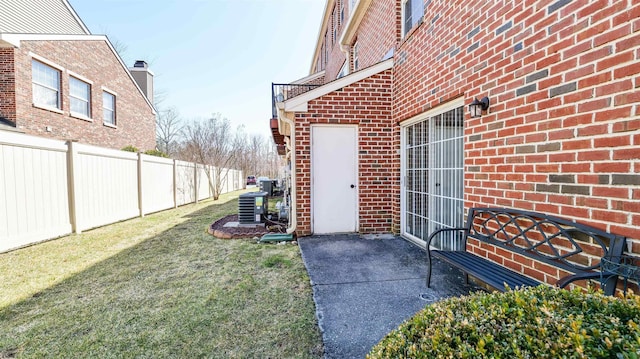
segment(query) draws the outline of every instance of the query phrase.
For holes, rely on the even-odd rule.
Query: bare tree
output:
[[[250,145],[251,151],[254,155],[252,165],[255,166],[255,173],[272,178],[277,179],[279,176],[279,172],[283,163],[277,152],[275,144],[269,139],[265,140],[262,136],[256,136],[251,139]]]
[[[178,112],[175,108],[172,107],[164,111],[159,112],[156,125],[156,132],[157,146],[159,150],[167,154],[171,157],[177,155],[179,148],[179,143],[180,137],[183,131],[183,123]]]
[[[257,135],[253,135],[250,139],[248,146],[249,146],[249,151],[251,155],[248,165],[252,174],[257,175],[262,175],[263,173],[260,165],[263,160],[262,157],[262,149],[264,140],[262,136]]]
[[[214,177],[207,170],[207,175],[210,187],[214,195],[214,199],[218,199],[222,188],[223,181],[225,181],[229,170],[237,161],[237,154],[243,142],[242,136],[237,135],[240,132],[233,133],[231,128],[230,121],[219,114],[215,114],[210,118],[203,121],[194,121],[184,127],[184,143],[182,147],[181,156],[186,160],[195,161],[205,164],[215,166]]]
[[[125,63],[126,64],[125,56],[127,55],[128,45],[125,43],[114,37],[111,37],[107,35],[109,41],[118,55]]]
[[[266,173],[262,171],[261,165],[264,160],[263,154],[264,139],[262,136],[253,134],[249,136],[241,132],[237,138],[241,140],[238,158],[237,156],[238,161],[236,165],[238,169],[242,170],[245,175],[254,175],[256,176],[265,175]]]

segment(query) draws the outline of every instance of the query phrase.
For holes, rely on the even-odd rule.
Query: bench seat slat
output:
[[[508,269],[498,264],[470,253],[462,251],[446,251],[432,250],[431,254],[458,268],[476,277],[484,282],[501,291],[505,290],[504,284],[506,283],[510,288],[529,286],[533,287],[541,284],[540,282]]]

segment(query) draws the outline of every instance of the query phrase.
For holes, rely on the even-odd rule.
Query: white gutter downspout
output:
[[[290,175],[291,177],[291,193],[290,216],[290,222],[286,232],[287,234],[291,234],[295,232],[297,227],[297,222],[296,199],[297,194],[296,185],[296,178],[295,174],[296,169],[295,165],[296,161],[295,150],[295,136],[294,121],[286,116],[292,112],[285,112],[280,108],[278,112],[280,120],[289,125],[290,131],[290,137],[288,141],[286,140],[289,150],[286,157],[290,157],[291,163]]]

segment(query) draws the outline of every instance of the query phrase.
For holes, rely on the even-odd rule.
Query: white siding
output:
[[[36,1],[28,0],[2,0],[0,3],[0,33],[46,34],[89,34],[69,7],[61,0],[40,0]]]

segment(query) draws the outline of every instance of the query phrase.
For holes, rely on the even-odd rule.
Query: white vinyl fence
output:
[[[215,180],[215,169],[211,166],[86,145],[75,142],[64,142],[8,132],[0,131],[0,252],[73,233],[80,233],[84,230],[210,198],[214,195],[209,185],[207,173]],[[244,177],[240,171],[224,169],[221,194],[243,188]]]

